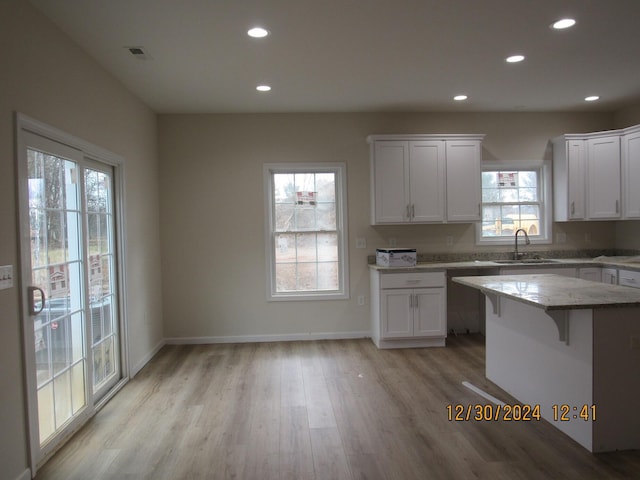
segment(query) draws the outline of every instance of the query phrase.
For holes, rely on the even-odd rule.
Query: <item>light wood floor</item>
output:
[[[447,404],[487,403],[460,383],[466,380],[508,403],[514,400],[484,378],[484,337],[471,335],[449,338],[447,348],[392,350],[377,350],[370,340],[327,341],[224,345],[166,346],[132,381],[38,472],[37,480],[176,479],[447,479],[619,479],[640,478],[640,451],[592,455],[545,422],[450,422],[447,418]]]

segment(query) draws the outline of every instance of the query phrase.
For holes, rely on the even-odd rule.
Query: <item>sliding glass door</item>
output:
[[[62,438],[89,418],[99,400],[122,378],[117,264],[114,168],[88,157],[84,151],[33,133],[22,131],[18,172],[20,191],[22,274],[25,295],[23,320],[24,324],[30,426],[33,462],[37,463],[55,448]]]

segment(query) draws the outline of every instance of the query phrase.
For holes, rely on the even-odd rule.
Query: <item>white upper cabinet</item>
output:
[[[620,134],[599,136],[587,139],[587,170],[587,217],[594,220],[619,219],[621,215],[620,201],[621,197],[621,180],[620,173],[621,167],[620,144]]]
[[[403,223],[409,221],[409,213],[410,196],[408,183],[409,173],[409,144],[404,140],[373,143],[373,161],[371,167],[372,184],[376,186],[371,191],[373,204],[377,206],[372,212],[372,223]]]
[[[467,140],[452,140],[446,142],[447,200],[447,221],[452,222],[473,222],[481,220],[481,144],[479,140],[471,139]]]
[[[445,145],[443,141],[434,141],[415,141],[409,142],[409,172],[410,198],[410,221],[422,223],[433,222],[444,222],[445,188]]]
[[[374,135],[367,138],[371,146],[371,224],[424,223],[470,222],[480,220],[481,172],[481,147],[482,135]]]
[[[554,221],[585,220],[585,139],[568,135],[564,135],[553,140],[553,171]]]
[[[623,195],[622,210],[622,216],[626,219],[636,219],[640,218],[640,126],[636,126],[625,130],[621,138],[622,176],[622,191]]]
[[[640,171],[640,124],[623,129],[583,134],[566,134],[553,140],[553,169],[554,221],[640,219]]]

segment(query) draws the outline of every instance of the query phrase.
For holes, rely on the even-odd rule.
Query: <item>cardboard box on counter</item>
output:
[[[380,266],[397,267],[411,267],[417,265],[417,256],[416,249],[406,248],[380,248],[376,250],[376,264]]]

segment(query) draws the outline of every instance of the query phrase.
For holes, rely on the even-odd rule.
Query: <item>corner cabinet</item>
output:
[[[553,175],[554,221],[584,220],[586,216],[585,201],[585,170],[586,166],[585,155],[585,139],[581,136],[564,135],[553,140]]]
[[[370,273],[372,307],[371,312],[371,337],[377,348],[405,348],[439,346],[445,346],[446,330],[446,275],[444,271],[432,272],[389,272],[371,268]]]
[[[620,201],[621,197],[621,177],[620,134],[601,134],[587,140],[587,190],[587,215],[589,219],[598,220],[617,219],[621,217]]]
[[[622,178],[622,186],[623,202],[622,215],[624,219],[640,219],[640,125],[626,129],[621,137]]]
[[[567,134],[553,139],[553,173],[554,221],[640,219],[640,191],[637,187],[640,183],[640,124],[623,129],[583,134]]]
[[[481,184],[481,143],[484,135],[373,135],[366,138],[370,145],[371,199],[371,221],[372,225],[383,224],[474,222],[480,220]]]

